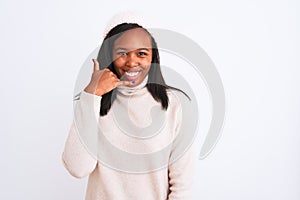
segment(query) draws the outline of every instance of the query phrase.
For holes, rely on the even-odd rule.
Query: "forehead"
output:
[[[134,50],[134,49],[145,48],[152,48],[151,42],[151,38],[147,32],[141,28],[134,28],[136,29],[132,29],[125,32],[117,39],[116,39],[114,44],[114,48],[124,48]]]

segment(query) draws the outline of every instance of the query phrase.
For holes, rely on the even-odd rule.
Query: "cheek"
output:
[[[147,66],[147,67],[144,68],[143,73],[145,77],[149,72],[151,65],[151,64],[150,62]]]
[[[143,66],[147,66],[147,68],[150,68],[151,63],[152,59],[150,58],[143,60],[142,64]]]
[[[123,62],[119,59],[118,59],[113,62],[116,69],[117,70],[121,70],[119,69],[123,66]]]

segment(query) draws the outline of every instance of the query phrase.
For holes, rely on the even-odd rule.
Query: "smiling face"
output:
[[[133,87],[141,83],[147,75],[149,71],[151,65],[152,57],[152,51],[151,38],[147,32],[141,28],[136,28],[127,31],[124,33],[117,39],[115,41],[113,49],[113,55],[114,65],[115,69],[119,76],[121,80],[127,80],[136,82],[130,87]]]

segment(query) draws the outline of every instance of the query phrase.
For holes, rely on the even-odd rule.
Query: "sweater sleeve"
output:
[[[62,156],[63,165],[64,165],[71,175],[77,178],[82,178],[90,174],[95,168],[97,164],[97,159],[90,154],[90,148],[94,147],[86,142],[85,138],[89,138],[89,140],[98,141],[92,137],[96,137],[100,107],[101,96],[98,96],[82,91],[74,107],[74,118],[67,138]],[[89,144],[89,150],[85,147]]]
[[[193,177],[194,173],[195,157],[195,151],[193,147],[195,145],[192,145],[185,153],[182,157],[169,166],[169,188],[170,192],[168,198],[168,200],[190,200],[192,199]]]
[[[169,191],[168,200],[188,200],[192,199],[193,178],[194,174],[195,166],[197,158],[196,154],[195,143],[194,141],[182,155],[176,160],[168,166],[169,186]],[[180,108],[177,114],[177,118],[176,137],[177,135],[179,131],[177,131],[181,128],[182,118],[182,111]],[[182,146],[178,145],[173,147],[174,148],[173,152],[179,150],[177,151],[182,151],[180,150]]]

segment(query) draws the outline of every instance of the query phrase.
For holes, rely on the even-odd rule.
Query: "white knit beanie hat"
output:
[[[146,15],[141,13],[142,12],[134,11],[123,11],[114,15],[110,20],[106,26],[103,33],[103,38],[105,38],[105,37],[110,30],[116,26],[123,23],[136,23],[143,27],[147,29],[150,28],[152,23],[149,21],[151,21]]]

